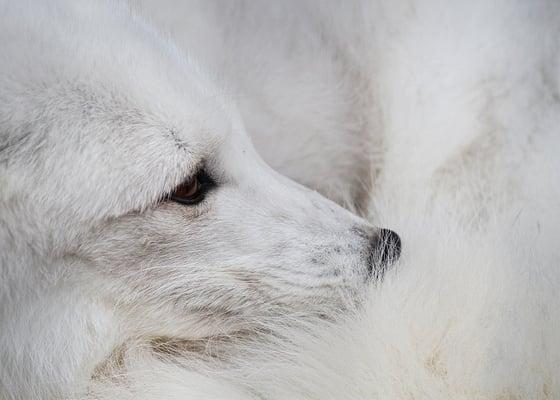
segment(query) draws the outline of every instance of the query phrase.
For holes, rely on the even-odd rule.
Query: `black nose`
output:
[[[395,232],[387,229],[382,229],[370,239],[369,267],[371,276],[375,278],[380,278],[389,266],[390,266],[399,258],[401,251],[401,239]]]

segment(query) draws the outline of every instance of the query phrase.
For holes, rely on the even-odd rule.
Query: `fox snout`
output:
[[[401,252],[401,240],[398,234],[391,230],[387,229],[380,229],[376,235],[371,236],[369,243],[369,251],[368,262],[369,274],[376,279],[382,277],[385,271],[399,259]]]

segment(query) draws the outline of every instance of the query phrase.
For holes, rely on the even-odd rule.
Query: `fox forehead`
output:
[[[17,87],[0,78],[0,99],[9,98],[9,102],[0,101],[0,179],[4,184],[2,198],[24,193],[31,200],[42,204],[46,210],[51,206],[60,210],[67,208],[75,214],[104,215],[111,212],[117,215],[145,207],[173,188],[200,166],[205,159],[219,157],[224,141],[242,130],[235,110],[223,93],[197,69],[196,62],[165,51],[165,43],[159,40],[141,49],[142,62],[131,64],[128,55],[117,55],[110,40],[97,48],[96,54],[80,53],[80,63],[68,63],[68,59],[59,56],[68,45],[59,40],[53,40],[41,51],[24,51],[15,46],[10,47],[14,53],[13,61],[8,53],[3,55],[3,66],[9,75],[23,74],[34,79],[19,79]],[[47,199],[47,186],[57,186],[57,195]],[[95,58],[111,59],[110,63],[100,61],[104,68],[95,68]],[[72,210],[73,205],[80,205],[81,210]],[[24,41],[21,46],[30,46],[29,41]],[[141,27],[130,26],[131,32]],[[80,201],[75,196],[83,196],[85,201]]]
[[[16,29],[26,34],[11,36],[1,57],[3,74],[0,80],[0,161],[15,159],[23,152],[29,157],[45,149],[52,151],[53,143],[60,143],[69,151],[87,152],[87,144],[102,142],[122,147],[137,146],[139,141],[146,141],[147,132],[152,133],[146,145],[156,140],[171,141],[178,152],[194,157],[216,143],[231,130],[230,116],[234,113],[227,99],[204,70],[191,58],[183,55],[139,18],[131,18],[128,8],[107,2],[93,5],[86,1],[67,1],[62,7],[34,4],[40,10],[31,10],[26,1],[5,6],[5,15],[0,16],[0,36],[7,37],[13,29],[13,21],[22,21]],[[104,29],[97,29],[98,14],[103,15]],[[161,152],[153,151],[154,159],[160,159]],[[149,152],[142,161],[151,162]],[[59,20],[73,23],[55,23]],[[57,135],[56,140],[47,140]]]

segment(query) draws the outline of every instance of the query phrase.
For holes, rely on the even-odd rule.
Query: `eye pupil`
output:
[[[190,181],[183,184],[176,190],[175,195],[178,196],[186,198],[196,196],[199,190],[199,182],[197,177],[194,178],[190,180]]]
[[[178,186],[169,196],[169,199],[182,204],[191,205],[197,204],[203,200],[206,193],[213,184],[212,180],[203,172],[199,172],[199,173],[187,181]]]

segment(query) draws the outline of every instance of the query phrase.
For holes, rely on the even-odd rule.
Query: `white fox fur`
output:
[[[172,0],[134,3],[131,15],[126,7],[58,1],[54,6],[0,6],[0,30],[6,38],[0,57],[0,147],[14,148],[14,132],[24,132],[43,116],[19,106],[40,107],[41,97],[29,102],[28,82],[52,79],[53,71],[65,80],[83,70],[92,71],[91,88],[123,90],[143,110],[150,110],[150,126],[135,115],[69,126],[86,131],[139,128],[150,149],[109,141],[118,151],[102,159],[107,143],[82,140],[79,154],[69,155],[55,147],[46,164],[23,157],[50,143],[29,141],[17,155],[0,151],[0,242],[7,247],[1,253],[0,332],[0,398],[161,399],[560,399],[560,163],[560,5],[553,1],[475,1],[451,4],[443,1],[355,2],[180,2]],[[160,242],[151,243],[146,254],[131,254],[134,234],[152,223],[164,230],[166,211],[153,211],[145,203],[182,180],[180,154],[164,167],[155,155],[168,151],[167,142],[153,139],[153,130],[171,123],[176,135],[185,126],[202,126],[215,133],[234,126],[226,171],[241,188],[250,187],[260,201],[233,190],[227,193],[238,209],[221,212],[220,217],[256,232],[241,232],[255,247],[231,254],[227,236],[215,236],[215,226],[201,227],[205,239],[227,244],[208,248],[201,238],[198,248],[218,260],[228,256],[261,267],[262,274],[273,273],[259,258],[274,257],[275,248],[262,254],[271,238],[257,227],[268,224],[294,248],[293,235],[311,243],[308,227],[325,220],[312,234],[324,243],[330,229],[353,246],[363,246],[359,239],[342,235],[342,227],[365,223],[323,199],[281,179],[254,160],[244,134],[246,129],[264,159],[280,172],[369,217],[373,224],[393,228],[403,239],[403,255],[380,283],[352,287],[355,292],[367,291],[367,299],[355,309],[344,295],[329,294],[325,305],[287,285],[283,317],[265,312],[266,304],[248,304],[244,316],[275,335],[240,337],[224,312],[208,327],[187,319],[159,295],[180,290],[181,270],[106,270],[108,281],[90,270],[73,274],[84,262],[73,260],[53,271],[32,268],[53,242],[67,251],[79,224],[115,217],[132,209],[150,213],[149,221],[115,224],[93,233],[88,254],[111,267],[130,257],[139,265],[170,250]],[[275,229],[269,203],[308,221],[297,230]],[[119,199],[106,191],[107,179],[116,169],[135,180]],[[53,61],[37,60],[35,54],[44,54],[41,32],[47,43],[68,40],[77,53],[49,51]],[[328,262],[352,265],[349,282],[361,273],[361,260],[346,252]],[[286,265],[308,263],[302,253],[314,251],[307,246],[286,256]],[[101,169],[84,184],[79,167],[89,160]],[[327,321],[309,316],[335,310],[342,303],[348,312]],[[219,271],[199,282],[220,294]],[[75,100],[65,98],[54,110],[70,113]],[[184,137],[204,147],[208,140],[190,131]],[[131,158],[139,163],[105,168],[103,164]],[[67,173],[29,168],[34,163],[65,169]],[[175,335],[180,342],[155,342],[149,338]],[[293,282],[314,285],[313,277],[305,276]],[[161,177],[161,168],[174,168],[167,181]],[[38,201],[51,211],[50,216],[32,205]],[[143,202],[131,195],[142,184]],[[247,150],[249,161],[241,161],[236,152]],[[171,271],[173,280],[157,281]],[[19,199],[22,192],[36,201]],[[67,125],[53,121],[61,132]],[[268,289],[280,283],[266,280]],[[60,58],[71,65],[62,70]]]

